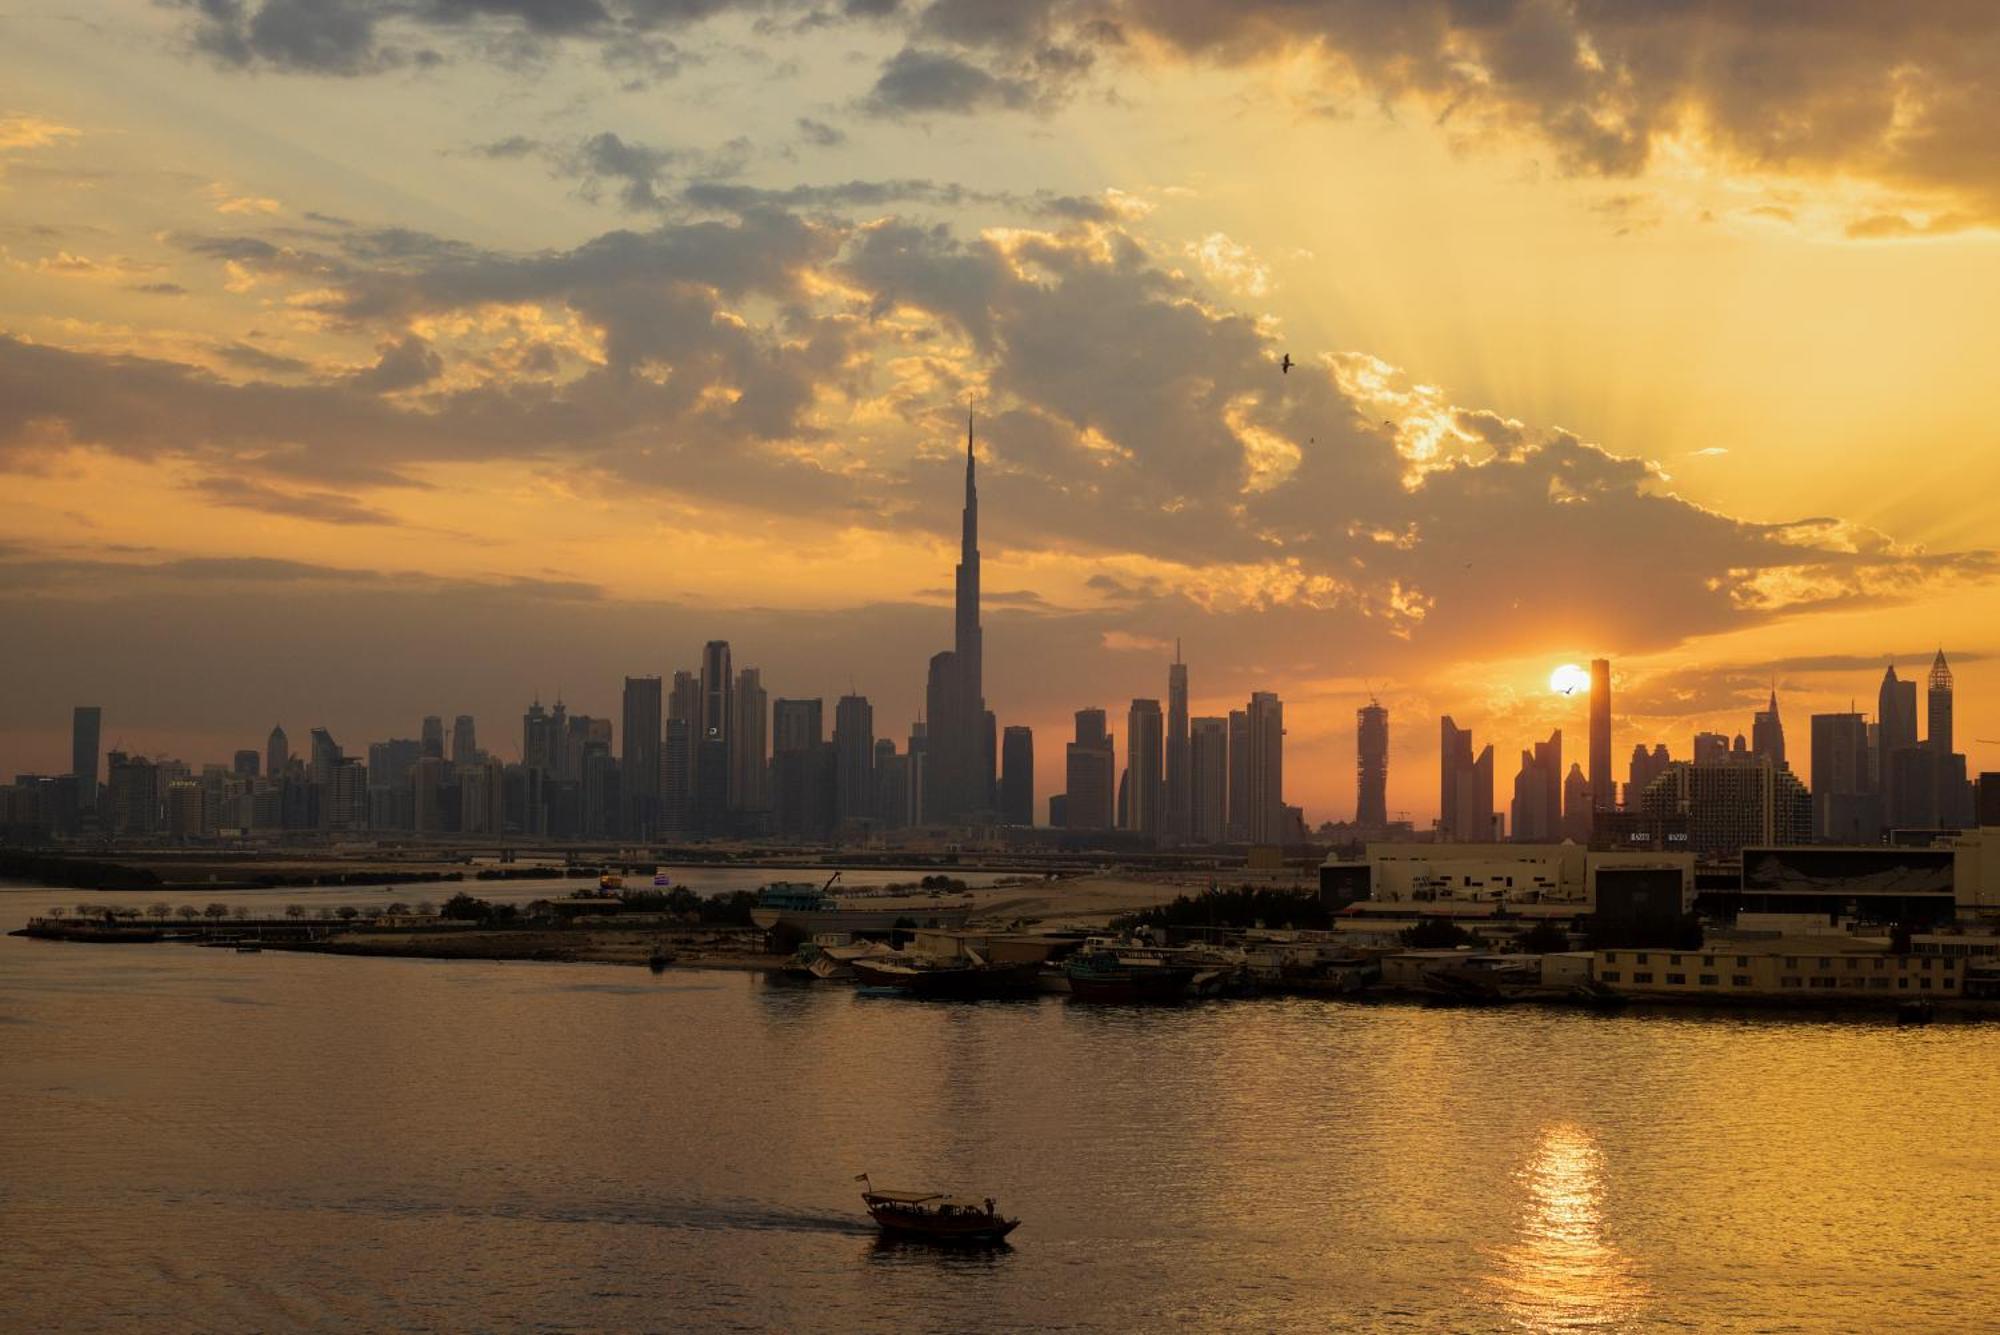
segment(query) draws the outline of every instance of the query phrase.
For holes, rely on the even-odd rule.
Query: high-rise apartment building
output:
[[[1954,693],[1953,674],[1940,647],[1928,675],[1926,746],[1941,755],[1952,754],[1954,747],[1953,697]]]
[[[835,750],[835,799],[836,823],[844,825],[873,819],[875,806],[873,713],[871,702],[865,697],[849,693],[836,702],[833,742]]]
[[[1227,717],[1228,739],[1227,839],[1234,844],[1249,840],[1249,721],[1247,710],[1232,710]]]
[[[1107,732],[1105,711],[1091,708],[1075,712],[1075,738],[1066,746],[1066,825],[1071,829],[1099,831],[1114,828],[1117,781],[1115,739]]]
[[[1858,712],[1817,714],[1810,716],[1812,832],[1815,839],[1830,843],[1873,844],[1882,827],[1881,801],[1871,782],[1866,718]]]
[[[661,830],[662,724],[662,679],[656,675],[624,678],[620,740],[620,803],[622,809],[622,831],[625,836],[642,841],[655,837]]]
[[[1493,797],[1493,747],[1489,744],[1475,757],[1472,748],[1473,732],[1459,729],[1449,715],[1441,718],[1439,837],[1442,842],[1487,842],[1495,839]]]
[[[738,671],[732,705],[733,714],[730,736],[730,803],[733,810],[755,812],[768,811],[769,752],[768,741],[769,704],[759,669],[746,667]]]
[[[1002,821],[1009,825],[1027,827],[1035,824],[1033,742],[1031,729],[1023,725],[1010,725],[1004,730],[1001,747],[999,808]]]
[[[77,801],[80,808],[87,811],[96,808],[99,784],[102,711],[100,706],[76,706],[73,710],[72,733],[72,764],[70,772],[77,778]]]
[[[1123,826],[1132,832],[1156,840],[1161,836],[1164,803],[1163,772],[1164,731],[1161,707],[1158,699],[1133,699],[1128,712],[1128,729],[1126,745],[1126,795]]]
[[[441,716],[432,715],[423,717],[420,735],[423,757],[445,758],[444,726]]]
[[[1589,769],[1585,805],[1588,811],[1616,809],[1617,804],[1617,786],[1613,776],[1612,687],[1609,659],[1598,658],[1590,663],[1590,679],[1588,755]],[[1583,826],[1587,837],[1588,821]]]
[[[290,755],[287,737],[281,726],[274,726],[267,737],[265,773],[267,777],[275,781],[283,777],[288,769]]]
[[[475,720],[472,715],[462,714],[455,717],[452,733],[451,746],[451,757],[455,765],[471,765],[479,760],[479,751],[476,738]]]
[[[1259,691],[1252,694],[1246,711],[1247,733],[1246,800],[1248,805],[1246,837],[1252,844],[1275,845],[1284,843],[1288,833],[1283,798],[1283,730],[1282,703],[1275,693]]]
[[[1532,749],[1521,752],[1521,764],[1515,780],[1511,816],[1511,839],[1518,843],[1545,843],[1558,841],[1563,836],[1565,791],[1562,764],[1563,741],[1561,730],[1556,729],[1547,741],[1535,743]]]
[[[1228,834],[1229,748],[1229,720],[1222,717],[1202,717],[1191,720],[1190,749],[1190,794],[1191,824],[1189,837],[1195,844],[1212,845],[1223,843]]]
[[[1182,660],[1177,638],[1175,662],[1169,666],[1168,698],[1165,744],[1165,804],[1161,832],[1168,842],[1181,842],[1189,839],[1191,826],[1190,746],[1187,666]]]
[[[1641,812],[1657,820],[1683,819],[1687,822],[1688,850],[1703,859],[1736,858],[1743,848],[1807,843],[1812,836],[1811,801],[1804,787],[1788,769],[1748,762],[1741,760],[1710,764],[1675,762],[1641,796]]]
[[[1387,826],[1386,789],[1389,741],[1389,715],[1387,709],[1372,699],[1356,713],[1357,797],[1355,824],[1365,830],[1381,830]]]

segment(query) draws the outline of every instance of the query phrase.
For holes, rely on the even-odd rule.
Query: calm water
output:
[[[0,1329],[977,1329],[1790,1330],[1990,1328],[2000,1247],[2000,1028],[1470,1012],[1273,1000],[1147,1012],[1036,1002],[950,1007],[770,986],[750,977],[577,966],[343,959],[160,946],[74,946],[0,938]],[[876,1245],[850,1179],[866,1168],[880,1185],[963,1185],[1026,1217],[1010,1251],[970,1256]],[[0,889],[0,927],[80,897],[73,891]]]

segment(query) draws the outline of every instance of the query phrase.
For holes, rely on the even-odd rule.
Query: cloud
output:
[[[188,485],[208,503],[336,525],[392,525],[399,522],[393,516],[362,504],[349,497],[335,492],[285,490],[244,477],[211,476],[196,480]]]
[[[804,116],[797,118],[796,124],[800,139],[811,146],[825,148],[838,147],[848,140],[846,132],[831,124]]]
[[[863,108],[874,114],[889,117],[942,113],[963,114],[996,109],[1022,109],[1035,101],[1036,87],[1019,77],[997,75],[951,53],[907,47],[885,62]]]

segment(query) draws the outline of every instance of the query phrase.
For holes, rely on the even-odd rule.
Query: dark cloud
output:
[[[808,117],[799,117],[796,122],[801,140],[813,146],[825,148],[838,146],[846,142],[848,137],[845,131],[831,124]]]
[[[1028,106],[1037,98],[1035,86],[1018,77],[998,75],[948,52],[907,47],[885,62],[864,107],[875,114],[886,116],[919,115],[938,113],[962,114],[995,109],[1020,109]]]
[[[249,478],[211,475],[188,485],[209,503],[337,525],[390,525],[398,522],[394,517],[337,492],[284,490]]]
[[[309,364],[298,358],[272,353],[249,344],[238,341],[216,348],[217,355],[235,365],[265,374],[292,375],[302,374],[310,369]]]
[[[169,282],[155,282],[127,285],[127,290],[147,295],[170,296],[186,295],[189,290],[180,284]]]

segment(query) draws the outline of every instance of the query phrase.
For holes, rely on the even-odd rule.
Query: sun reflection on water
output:
[[[1648,1296],[1629,1259],[1606,1238],[1602,1209],[1604,1158],[1590,1132],[1572,1123],[1556,1123],[1544,1129],[1531,1158],[1516,1175],[1523,1193],[1516,1241],[1495,1251],[1495,1268],[1487,1280],[1504,1313],[1517,1328],[1533,1331],[1564,1331],[1614,1328],[1632,1318]]]

